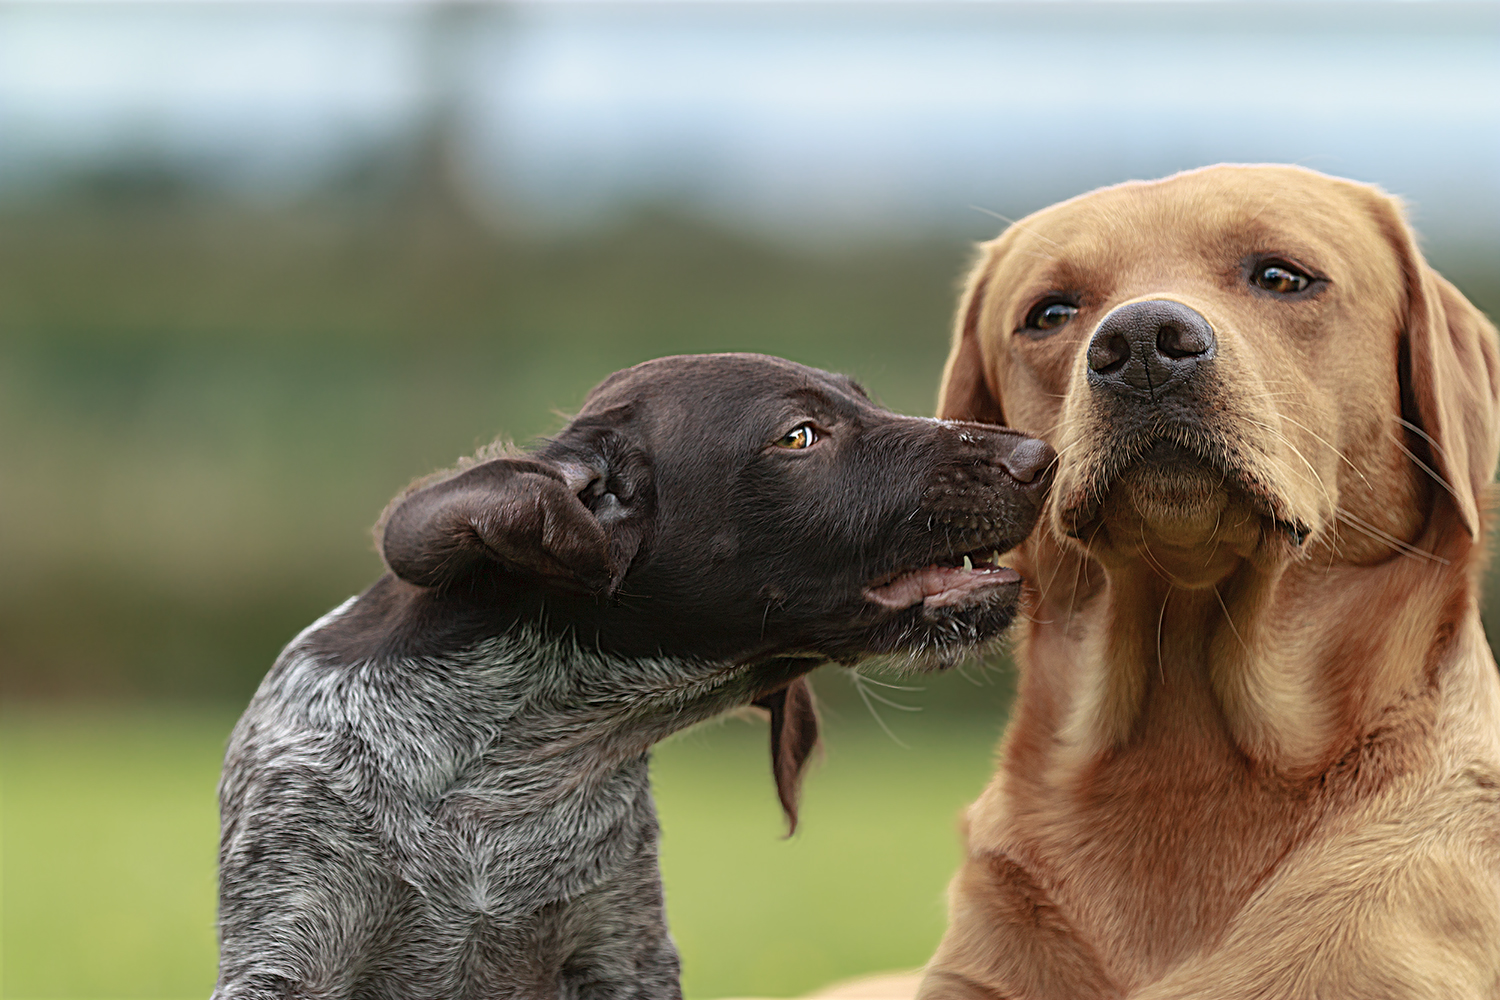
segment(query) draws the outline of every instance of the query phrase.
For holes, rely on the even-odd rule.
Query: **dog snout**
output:
[[[1130,303],[1116,308],[1102,319],[1090,340],[1087,355],[1089,385],[1096,390],[1142,394],[1154,399],[1191,383],[1199,370],[1201,362],[1214,356],[1217,341],[1212,327],[1202,315],[1186,305],[1168,300],[1157,299]]]
[[[1053,448],[1043,440],[1030,437],[1007,428],[984,424],[952,422],[946,425],[956,433],[949,439],[957,449],[949,456],[955,466],[943,474],[958,482],[968,481],[989,486],[1004,486],[1013,491],[1018,498],[1030,497],[1037,501],[1050,485],[1057,457]]]
[[[1031,437],[1020,442],[1001,463],[1013,479],[1022,484],[1044,485],[1057,456],[1053,448],[1044,441]]]

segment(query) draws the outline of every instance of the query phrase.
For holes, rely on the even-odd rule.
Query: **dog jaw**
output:
[[[1061,467],[1052,519],[1054,531],[1110,566],[1129,560],[1147,560],[1177,586],[1189,589],[1216,585],[1246,561],[1266,569],[1296,556],[1321,517],[1317,513],[1297,511],[1293,500],[1267,481],[1259,467],[1270,463],[1244,459],[1214,434],[1197,427],[1192,435],[1180,434],[1190,444],[1162,436],[1144,443],[1120,441],[1121,435],[1095,432],[1088,446],[1068,449],[1085,457]]]
[[[865,590],[865,599],[896,612],[920,604],[927,608],[959,607],[987,599],[1003,588],[1018,589],[1021,578],[1016,570],[1000,565],[1000,551],[994,550],[977,564],[971,556],[963,556],[963,566],[932,565],[902,573],[889,581]]]

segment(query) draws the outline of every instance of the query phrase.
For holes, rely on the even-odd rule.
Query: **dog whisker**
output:
[[[1074,615],[1077,609],[1077,593],[1080,576],[1084,571],[1085,565],[1084,558],[1078,558],[1075,562],[1075,572],[1072,596],[1069,605],[1068,629],[1071,629]],[[1103,526],[1102,519],[1095,527],[1085,548],[1091,548]]]
[[[1218,586],[1214,584],[1211,588],[1222,610],[1227,623],[1235,637],[1246,654],[1250,656],[1250,651],[1234,622],[1232,617],[1219,591]]]
[[[1427,559],[1443,565],[1450,564],[1447,559],[1417,547],[1390,534],[1344,510],[1339,510],[1334,513],[1338,520],[1376,540],[1380,541],[1397,550],[1402,554],[1410,557]]]
[[[896,710],[908,712],[921,712],[923,707],[917,706],[905,705],[888,698],[873,690],[866,689],[866,692],[870,698]],[[862,677],[862,683],[870,683],[870,678],[866,677]]]
[[[1436,453],[1447,459],[1447,454],[1442,445],[1427,433],[1423,428],[1396,413],[1393,418],[1402,426],[1421,437]]]
[[[856,691],[868,710],[879,726],[893,742],[905,749],[911,748],[898,738],[880,715],[863,684],[861,678],[851,670],[848,675]]]
[[[1156,649],[1159,672],[1159,678],[1162,684],[1165,685],[1165,677],[1162,647],[1162,635],[1166,609],[1173,589],[1169,587],[1164,595],[1162,605],[1158,617],[1156,636]]]
[[[1305,431],[1327,447],[1341,460],[1363,479],[1367,485],[1374,489],[1363,471],[1350,460],[1345,453],[1333,445],[1320,435],[1286,414],[1281,412],[1279,418]]]
[[[1047,579],[1046,583],[1039,588],[1038,605],[1044,605],[1051,593],[1052,587],[1055,583],[1062,570],[1063,560],[1053,560],[1052,572]]]
[[[1061,250],[1061,245],[1019,221],[1008,217],[982,206],[971,204],[970,209],[984,214],[1004,223],[1009,227],[1014,227],[1029,233],[1038,239],[1051,244]]]
[[[861,667],[851,668],[859,673],[865,682],[873,684],[892,690],[911,692],[922,692],[926,689],[920,686],[902,685],[886,682],[870,676],[867,670],[873,667],[878,669],[880,665],[879,661],[872,661],[871,667]]]
[[[1416,455],[1402,442],[1398,438],[1395,442],[1398,448],[1416,465],[1454,498],[1462,508],[1463,502],[1451,484],[1442,476]]]
[[[1301,451],[1278,429],[1259,421],[1251,420],[1247,417],[1247,422],[1260,427],[1293,452],[1307,467],[1317,485],[1323,494],[1330,510],[1337,509],[1337,504],[1322,477],[1317,470]]]
[[[1180,581],[1160,562],[1151,550],[1145,534],[1145,524],[1142,520],[1141,525],[1142,554],[1150,568],[1170,587],[1179,585]]]

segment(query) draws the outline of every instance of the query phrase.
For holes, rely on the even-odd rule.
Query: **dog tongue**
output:
[[[967,569],[934,565],[904,574],[886,584],[865,590],[866,598],[896,611],[922,602],[929,607],[942,607],[961,603],[974,594],[1002,585],[1018,582],[1021,576],[1014,570],[1007,567],[979,567]]]

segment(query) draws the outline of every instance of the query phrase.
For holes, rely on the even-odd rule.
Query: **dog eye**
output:
[[[1254,282],[1263,289],[1280,294],[1294,294],[1306,290],[1311,284],[1313,280],[1311,276],[1284,262],[1273,261],[1260,264],[1254,273]]]
[[[1024,322],[1024,329],[1047,332],[1057,329],[1069,322],[1078,311],[1078,307],[1070,302],[1054,299],[1044,299],[1031,309]]]
[[[819,436],[815,428],[810,424],[805,423],[795,428],[775,443],[777,447],[796,450],[810,447],[819,440]]]

